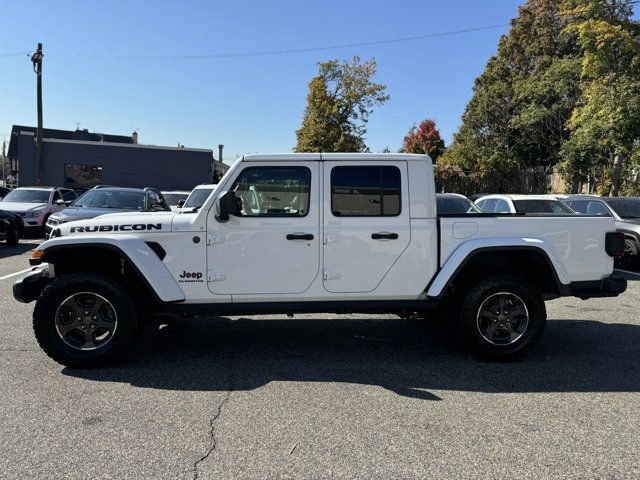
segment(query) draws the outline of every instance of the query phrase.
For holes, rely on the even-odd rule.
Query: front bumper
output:
[[[598,281],[578,282],[574,282],[569,285],[571,291],[571,295],[583,299],[609,297],[615,297],[627,290],[627,280],[621,276],[611,275]]]
[[[13,288],[13,295],[16,300],[22,303],[28,303],[37,299],[40,294],[44,289],[53,279],[49,277],[47,269],[42,269],[31,273],[26,276],[21,278],[14,283]]]

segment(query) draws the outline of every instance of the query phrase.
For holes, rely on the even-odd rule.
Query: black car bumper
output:
[[[569,286],[571,292],[570,295],[583,299],[606,297],[615,297],[624,292],[627,288],[627,280],[621,276],[612,275],[598,281],[576,282],[571,283]]]
[[[22,303],[28,303],[38,298],[38,297],[42,291],[52,280],[48,275],[47,270],[39,270],[28,275],[16,281],[13,286],[13,295],[16,300]]]

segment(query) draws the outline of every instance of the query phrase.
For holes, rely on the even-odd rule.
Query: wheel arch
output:
[[[632,240],[633,240],[636,244],[640,249],[640,234],[634,231],[625,229],[617,229],[617,231],[625,235],[625,238]]]
[[[499,274],[512,274],[519,275],[533,282],[542,292],[551,297],[570,295],[568,282],[564,283],[562,279],[567,279],[567,275],[551,253],[541,245],[485,245],[471,249],[467,252],[455,252],[445,263],[427,289],[427,297],[438,300],[442,299],[456,284],[465,287],[479,279]]]
[[[158,303],[167,303],[183,301],[185,297],[182,291],[154,249],[143,241],[136,238],[112,240],[102,239],[83,239],[79,241],[62,237],[58,237],[43,244],[38,248],[44,250],[42,262],[52,264],[55,276],[81,271],[99,271],[117,279],[124,277],[128,280],[135,281]]]

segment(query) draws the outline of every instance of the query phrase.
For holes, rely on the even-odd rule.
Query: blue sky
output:
[[[475,78],[481,73],[488,58],[495,53],[499,37],[508,27],[422,40],[283,55],[197,59],[134,59],[126,56],[242,53],[319,47],[400,38],[507,23],[522,2],[515,0],[400,1],[330,0],[319,2],[285,0],[263,1],[98,1],[68,1],[60,2],[5,2],[0,33],[0,140],[8,137],[12,124],[36,125],[35,78],[27,53],[41,41],[44,45],[44,127],[73,129],[77,126],[102,133],[129,134],[137,128],[141,144],[176,145],[217,149],[217,143],[225,143],[225,161],[248,152],[288,152],[293,148],[306,102],[307,84],[317,71],[317,62],[333,58],[346,59],[356,54],[365,59],[376,57],[379,66],[376,80],[387,85],[390,100],[371,115],[366,142],[373,152],[388,146],[396,151],[411,124],[434,117],[447,144],[458,126]],[[22,56],[2,57],[12,52],[26,52]]]

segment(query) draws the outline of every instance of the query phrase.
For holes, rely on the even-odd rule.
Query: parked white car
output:
[[[172,211],[176,212],[180,211],[191,192],[187,191],[179,191],[163,191],[161,192],[167,204],[171,209]]]
[[[52,231],[51,238],[32,251],[30,264],[42,267],[14,283],[13,296],[22,303],[37,300],[33,316],[34,332],[40,345],[50,357],[67,366],[89,367],[113,362],[133,348],[147,315],[240,315],[310,312],[348,312],[393,313],[403,316],[445,308],[460,337],[476,354],[504,360],[521,354],[540,336],[546,324],[545,301],[566,295],[582,298],[616,296],[626,290],[626,279],[612,275],[614,257],[624,254],[624,235],[615,231],[613,218],[572,215],[437,215],[432,163],[428,156],[400,154],[307,154],[248,155],[237,160],[199,209],[190,214],[152,213],[124,213],[62,224]]]
[[[60,211],[77,198],[77,194],[74,190],[67,188],[45,187],[20,187],[13,190],[3,198],[0,204],[0,209],[10,212],[22,217],[25,229],[43,229],[48,217],[52,214]]]
[[[202,184],[197,186],[193,189],[184,203],[180,205],[178,211],[186,213],[197,211],[206,201],[217,186],[217,184]]]
[[[561,215],[574,214],[575,212],[565,204],[558,200],[546,195],[528,195],[496,194],[480,197],[475,203],[481,209],[483,213],[510,214],[556,214]]]

